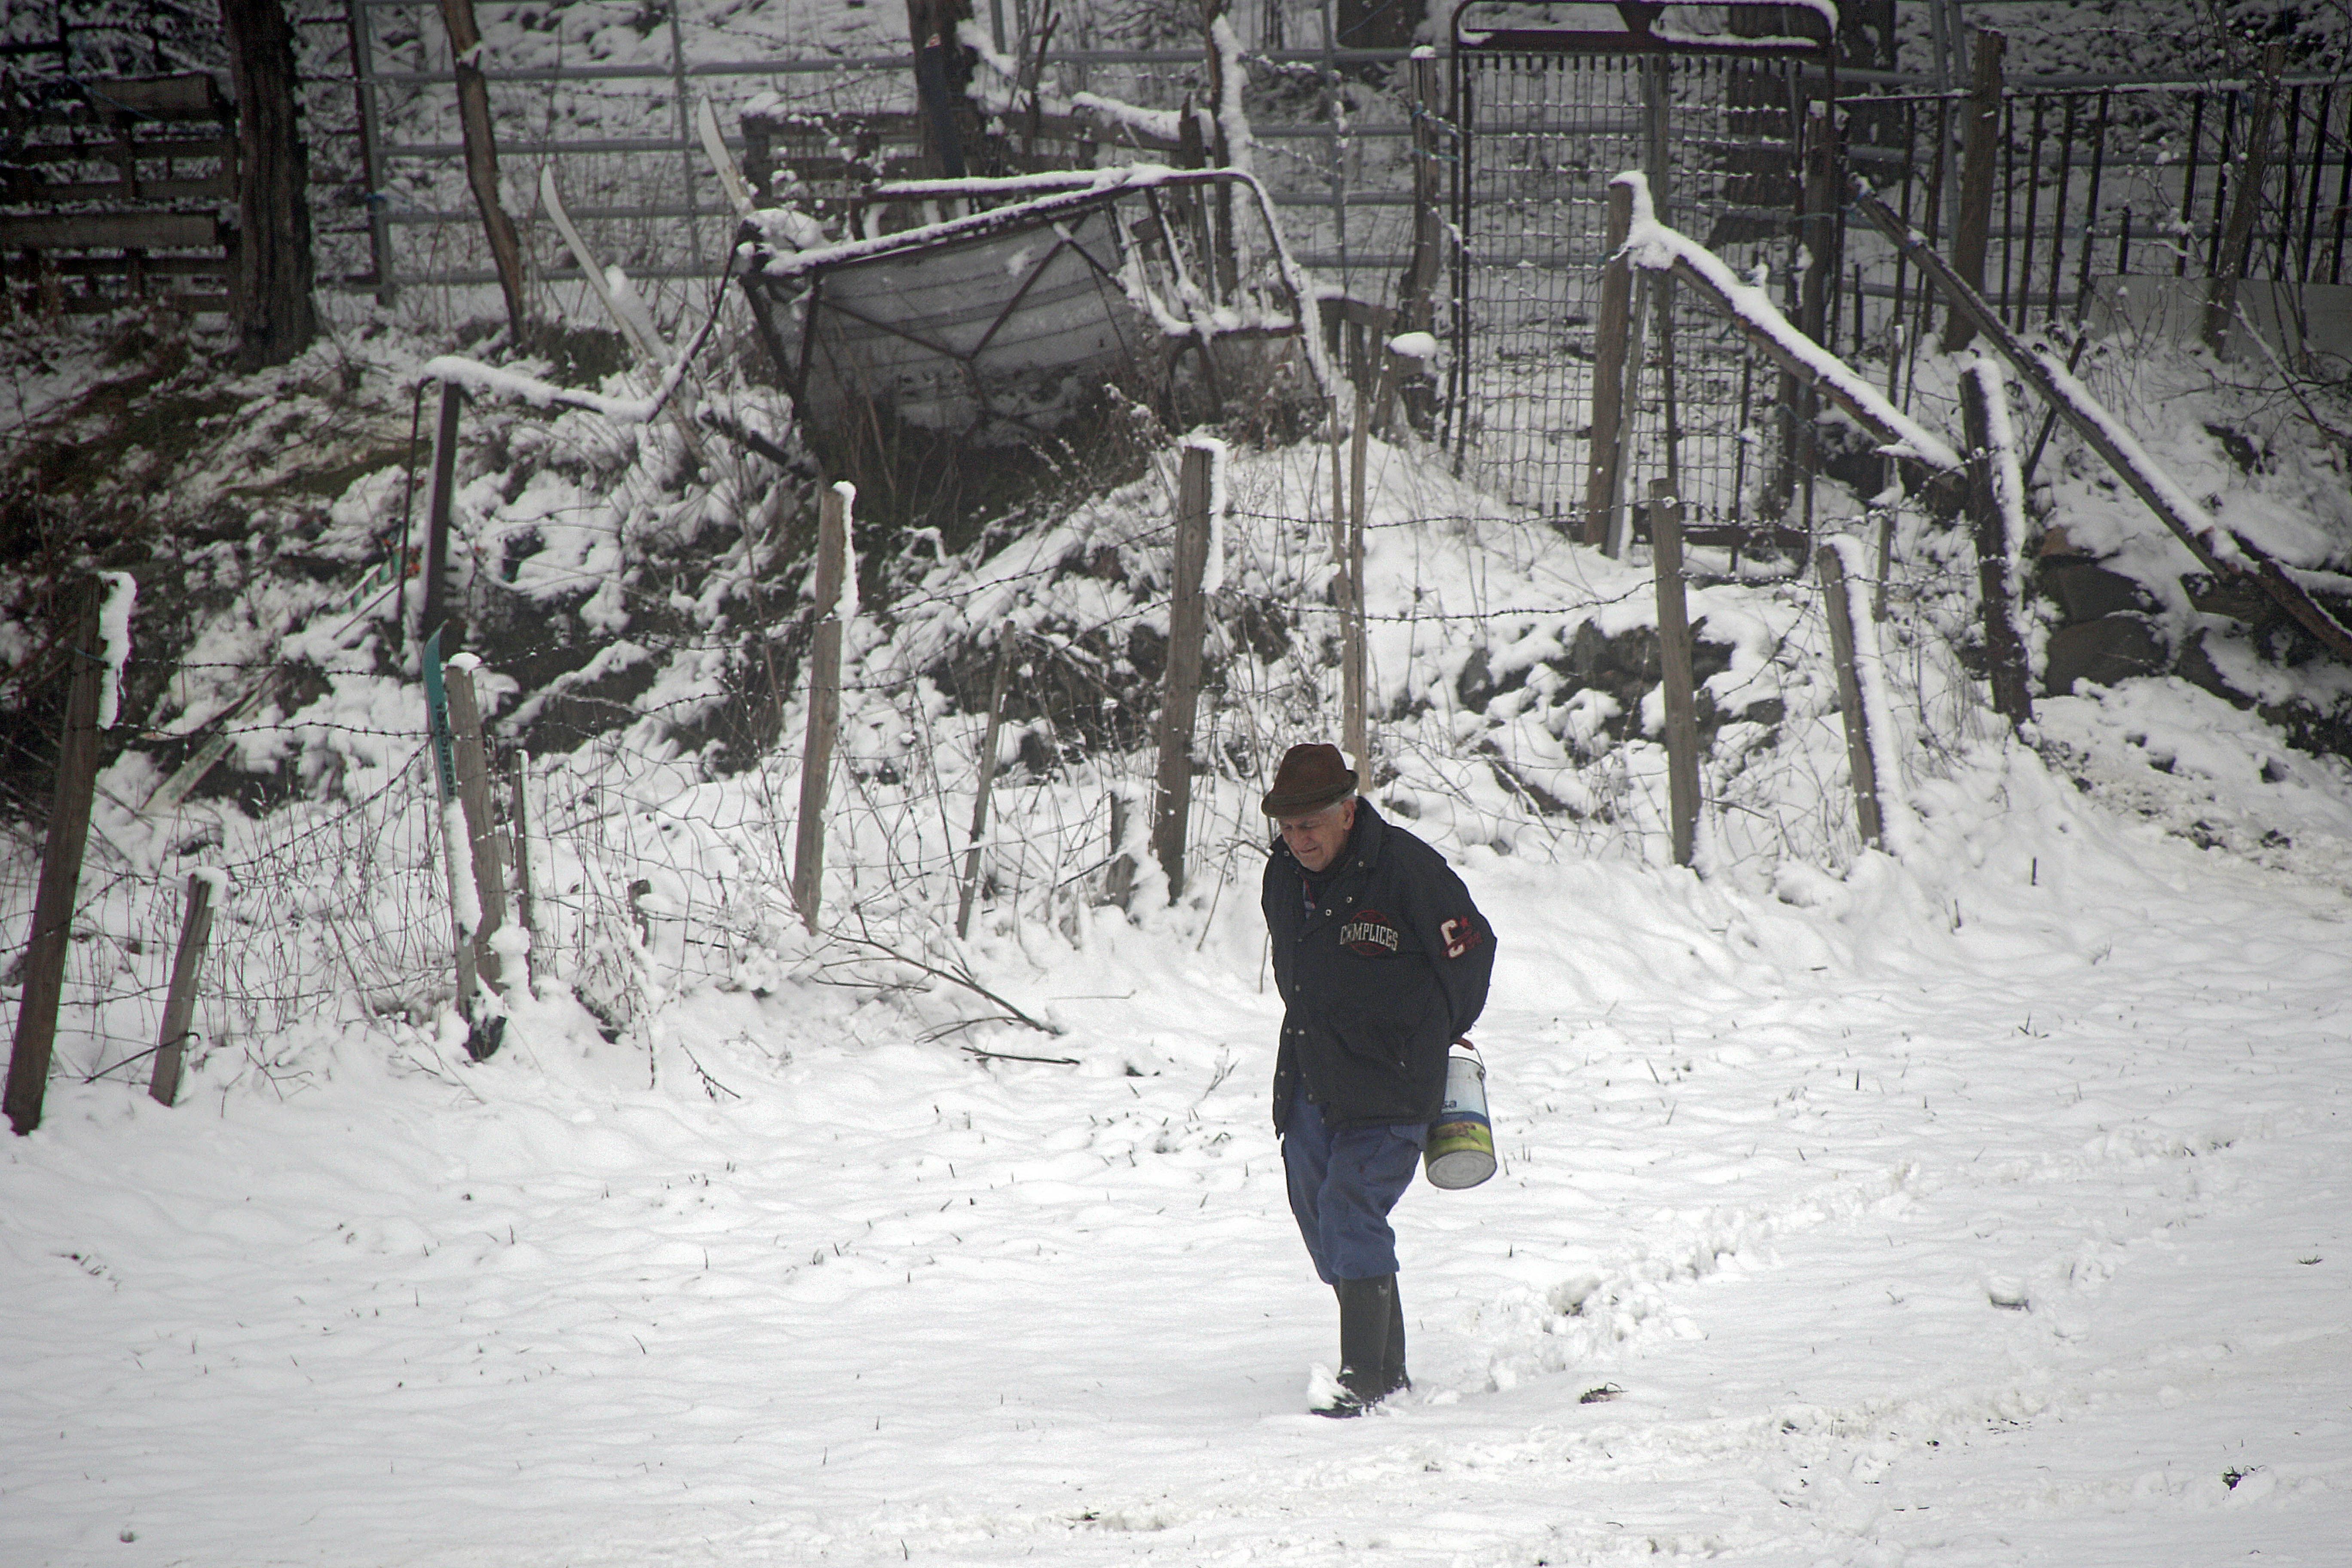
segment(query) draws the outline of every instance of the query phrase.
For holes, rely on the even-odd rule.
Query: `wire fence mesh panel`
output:
[[[1591,435],[1591,378],[1606,239],[1606,186],[1620,171],[1648,173],[1661,219],[1704,242],[1745,274],[1760,264],[1785,279],[1796,262],[1796,67],[1786,62],[1561,51],[1456,55],[1454,100],[1463,153],[1456,175],[1455,331],[1460,359],[1449,433],[1464,468],[1510,499],[1561,523],[1581,507]],[[1755,515],[1783,434],[1768,418],[1771,382],[1758,375],[1743,340],[1723,319],[1675,294],[1666,335],[1647,315],[1637,402],[1630,408],[1628,474],[1675,475],[1693,525],[1735,522]],[[1668,407],[1664,354],[1671,338],[1674,404]]]

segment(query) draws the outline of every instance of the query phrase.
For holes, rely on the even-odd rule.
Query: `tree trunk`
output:
[[[239,232],[232,298],[240,339],[239,367],[247,370],[287,363],[304,351],[316,335],[307,154],[299,126],[299,103],[292,32],[280,0],[221,0],[220,7],[237,108]]]

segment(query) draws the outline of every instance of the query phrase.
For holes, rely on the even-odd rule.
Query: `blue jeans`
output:
[[[1319,1278],[1326,1283],[1392,1275],[1398,1271],[1393,1233],[1387,1216],[1412,1181],[1428,1135],[1424,1124],[1330,1129],[1302,1087],[1295,1095],[1283,1131],[1282,1147],[1291,1207]]]

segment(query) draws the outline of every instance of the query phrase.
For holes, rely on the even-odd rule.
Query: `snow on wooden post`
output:
[[[841,605],[855,591],[848,558],[849,517],[856,489],[845,482],[836,482],[821,494],[819,541],[814,589],[818,615],[807,687],[807,711],[792,891],[807,931],[816,931],[820,908],[824,818],[828,795],[830,767],[839,723],[843,626]]]
[[[185,1046],[189,1034],[199,976],[212,921],[212,893],[220,873],[200,871],[190,875],[182,931],[176,951],[148,1089],[152,1099],[167,1107],[174,1103],[182,1074]]]
[[[1652,540],[1660,646],[1664,738],[1668,755],[1669,811],[1674,864],[1685,867],[1692,865],[1699,805],[1699,783],[1693,645],[1685,596],[1679,500],[1670,480],[1653,480],[1648,514]]]
[[[495,137],[480,60],[483,47],[471,0],[439,0],[451,47],[466,164],[469,184],[481,214],[508,311],[510,338],[519,346],[524,342],[527,321],[521,254],[516,230],[500,202]]]
[[[492,938],[505,921],[505,878],[494,821],[480,713],[471,673],[477,662],[469,653],[449,660],[444,678],[457,788],[457,798],[462,816],[477,916],[470,935],[476,973],[483,984],[502,994],[505,987],[502,957]]]
[[[1586,498],[1580,541],[1590,546],[1605,546],[1609,541],[1621,455],[1622,402],[1625,363],[1628,353],[1633,268],[1622,251],[1633,224],[1633,195],[1631,186],[1612,181],[1607,191],[1606,245],[1611,258],[1603,270],[1591,382],[1591,409]]]
[[[1994,709],[2019,730],[2033,721],[2028,655],[2018,616],[2018,565],[2023,530],[2023,497],[2012,422],[1998,367],[1990,360],[1979,356],[1960,379],[1961,402],[1969,467],[1968,499],[1979,574],[1984,632]]]
[[[2274,42],[2267,46],[2239,171],[2232,184],[2231,205],[2209,290],[2202,322],[2202,340],[2216,356],[2222,352],[2236,307],[2237,289],[2254,223],[2259,213],[2269,160],[2278,81],[2284,64],[2284,45]]]
[[[992,779],[997,768],[997,751],[1003,711],[1016,638],[1013,623],[1006,621],[1000,631],[982,740],[976,761],[977,784],[956,925],[959,941],[968,936],[970,915],[976,892]]]
[[[1965,314],[2010,363],[2022,379],[2188,547],[2201,564],[2219,577],[2248,581],[2265,593],[2340,658],[2352,659],[2352,631],[2337,621],[2253,541],[2223,529],[2153,460],[2137,440],[2042,342],[2028,346],[2011,332],[1983,299],[1874,195],[1858,185],[1855,200],[1861,211],[1937,282],[1958,313]]]
[[[1963,122],[1963,152],[1958,211],[1955,216],[1951,267],[1974,289],[1981,294],[1989,241],[2002,87],[2001,58],[2006,39],[2000,32],[1979,26],[1976,34],[1973,79]],[[1966,313],[1955,309],[1947,317],[1942,341],[1943,351],[1955,353],[1966,346],[1977,328]]]
[[[1165,672],[1151,846],[1167,877],[1171,904],[1182,892],[1192,752],[1202,668],[1205,611],[1202,585],[1207,565],[1220,444],[1205,437],[1188,438],[1182,452],[1169,618],[1170,632]]]
[[[1832,543],[1826,543],[1817,552],[1815,562],[1824,595],[1850,766],[1856,801],[1857,826],[1865,848],[1884,848],[1884,828],[1869,713],[1857,666],[1857,638],[1843,554]]]
[[[69,942],[71,917],[92,808],[99,758],[98,736],[104,688],[113,673],[100,654],[102,584],[94,578],[87,586],[65,647],[69,679],[54,795],[37,893],[5,1096],[5,1108],[16,1133],[25,1136],[38,1127],[42,1115]]]

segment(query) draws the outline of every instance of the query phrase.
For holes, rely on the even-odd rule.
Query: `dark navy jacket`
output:
[[[1447,1047],[1476,1020],[1486,998],[1495,952],[1494,935],[1460,879],[1433,847],[1381,817],[1368,801],[1359,800],[1349,840],[1322,874],[1311,878],[1279,838],[1271,850],[1262,893],[1277,987],[1286,1007],[1273,1085],[1275,1125],[1281,1131],[1299,1081],[1333,1125],[1406,1124],[1432,1121],[1442,1108]],[[1311,885],[1316,896],[1311,911],[1303,903],[1302,885]]]

